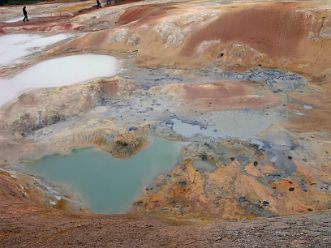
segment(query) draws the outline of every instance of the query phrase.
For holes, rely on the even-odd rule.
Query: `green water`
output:
[[[67,185],[73,190],[77,192],[91,210],[96,213],[122,213],[128,211],[136,198],[140,195],[147,184],[153,181],[156,176],[172,168],[176,163],[179,154],[180,148],[178,143],[168,141],[160,139],[154,139],[148,147],[134,156],[128,159],[117,159],[106,153],[94,148],[78,150],[68,155],[55,155],[47,156],[33,163],[25,165],[25,169],[31,174],[42,177],[50,181]]]

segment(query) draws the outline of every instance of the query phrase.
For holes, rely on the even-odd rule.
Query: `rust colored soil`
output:
[[[0,200],[1,204],[0,213],[0,219],[4,215],[10,215],[12,214],[17,216],[23,214],[27,212],[32,212],[36,209],[41,209],[41,206],[37,206],[37,202],[33,199],[35,194],[33,191],[29,192],[29,198],[27,195],[22,189],[19,185],[18,180],[10,175],[10,174],[4,171],[0,171]]]
[[[119,89],[119,87],[116,81],[106,82],[108,81],[103,81],[99,83],[101,91],[107,95],[112,96],[116,95],[118,93]]]
[[[300,239],[300,247],[327,247],[330,242],[330,221],[331,215],[330,211],[312,214],[266,219],[262,218],[255,221],[237,222],[225,222],[202,225],[179,225],[175,223],[163,223],[151,216],[119,215],[100,215],[76,214],[54,209],[40,207],[31,203],[31,199],[23,195],[15,178],[11,177],[8,173],[0,171],[0,247],[35,247],[52,247],[56,248],[73,247],[186,247],[291,247]],[[279,233],[283,238],[277,237],[272,233]]]
[[[193,100],[201,98],[224,98],[233,97],[241,95],[243,95],[245,92],[244,88],[240,86],[240,84],[223,83],[221,84],[213,84],[209,86],[211,87],[205,87],[202,85],[197,86],[191,85],[184,85],[184,89],[186,94],[186,99],[189,100]]]
[[[134,7],[130,8],[123,13],[120,17],[117,23],[117,24],[122,25],[123,25],[136,21],[140,20],[138,21],[144,22],[150,19],[154,19],[158,16],[160,16],[166,13],[168,9],[172,9],[172,7],[170,6],[146,5],[148,6],[142,6]]]
[[[275,4],[271,7],[256,6],[252,8],[226,13],[215,21],[207,26],[203,27],[200,31],[195,32],[188,40],[182,51],[182,55],[187,56],[191,56],[202,41],[216,40],[220,40],[224,42],[242,42],[247,44],[259,51],[274,57],[292,55],[296,54],[298,44],[305,37],[306,33],[304,22],[304,15],[296,10],[290,5]]]
[[[292,130],[299,132],[311,132],[318,131],[327,132],[331,132],[331,100],[329,96],[331,95],[331,86],[327,78],[325,83],[318,87],[314,84],[315,89],[309,93],[304,94],[294,93],[289,96],[297,101],[301,102],[314,107],[311,109],[305,109],[301,106],[292,105],[288,107],[295,112],[300,112],[304,115],[294,115],[290,118],[286,124],[286,127]]]
[[[262,88],[257,85],[244,82],[220,82],[220,83],[192,85],[174,85],[169,87],[169,93],[177,96],[183,99],[184,105],[200,109],[207,109],[211,110],[220,109],[239,109],[250,108],[259,109],[280,104],[281,100],[277,95],[268,90]]]

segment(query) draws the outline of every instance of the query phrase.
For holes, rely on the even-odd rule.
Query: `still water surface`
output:
[[[134,156],[127,159],[117,159],[106,153],[97,149],[93,148],[77,150],[68,155],[55,155],[47,156],[37,161],[25,165],[25,169],[30,173],[34,175],[43,177],[47,180],[57,183],[63,183],[79,194],[82,199],[93,212],[98,213],[122,213],[128,211],[137,197],[143,192],[144,188],[148,183],[152,182],[155,177],[173,168],[177,161],[179,155],[180,147],[178,143],[155,138],[148,147]]]

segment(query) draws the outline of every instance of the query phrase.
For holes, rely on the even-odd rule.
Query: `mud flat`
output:
[[[182,135],[186,137],[191,137],[195,135],[200,135],[209,137],[222,138],[229,138],[250,139],[256,138],[257,134],[258,134],[265,130],[269,127],[277,122],[277,116],[264,115],[257,113],[253,111],[225,111],[223,112],[218,112],[213,119],[215,124],[209,123],[208,127],[203,127],[194,124],[186,123],[178,119],[171,119],[168,123],[176,133]]]

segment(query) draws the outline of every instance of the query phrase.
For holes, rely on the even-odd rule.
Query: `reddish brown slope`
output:
[[[271,56],[287,56],[294,55],[297,51],[298,44],[305,37],[306,32],[304,23],[305,19],[303,14],[287,4],[274,4],[274,6],[254,6],[254,8],[250,8],[237,11],[232,11],[223,15],[215,21],[199,31],[194,33],[188,40],[186,45],[183,49],[182,54],[187,55],[191,55],[197,47],[202,41],[215,40],[221,40],[225,42],[237,41],[245,43],[259,51],[267,54]]]

